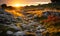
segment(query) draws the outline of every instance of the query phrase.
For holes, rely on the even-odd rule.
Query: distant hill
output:
[[[33,8],[37,8],[41,9],[50,8],[60,9],[60,3],[51,3],[47,4],[42,4],[44,5],[39,4],[36,6],[33,5],[29,6],[25,6],[25,10],[26,9],[30,8],[29,9]]]

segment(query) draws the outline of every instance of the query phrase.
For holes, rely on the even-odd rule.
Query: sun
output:
[[[21,7],[26,5],[23,4],[14,4],[11,6],[16,7]]]
[[[12,6],[16,7],[20,7],[22,5],[18,4],[16,4]]]

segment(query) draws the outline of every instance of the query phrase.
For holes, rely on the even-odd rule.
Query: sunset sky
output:
[[[0,4],[2,4],[6,3],[8,5],[13,6],[18,4],[18,5],[22,6],[29,5],[33,5],[42,4],[46,4],[52,1],[48,0],[0,0]]]

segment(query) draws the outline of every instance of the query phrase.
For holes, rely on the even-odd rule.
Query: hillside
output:
[[[31,34],[31,33],[38,36],[38,34],[40,34],[40,36],[44,35],[43,36],[47,36],[48,35],[48,36],[60,36],[59,34],[60,34],[60,5],[56,3],[49,3],[49,4],[44,4],[44,5],[37,5],[37,6],[26,6],[21,8],[21,7],[17,8],[16,7],[14,8],[14,7],[9,7],[8,6],[4,8],[0,8],[0,34],[1,34],[1,36],[4,36],[9,34],[6,34],[6,32],[10,33],[9,32],[12,32],[12,35],[16,35],[17,32],[20,34],[20,32],[24,33],[28,35],[28,34]],[[10,31],[8,32],[8,31]],[[19,31],[19,32],[18,31]],[[3,35],[2,34],[3,34]],[[56,35],[55,35],[56,34]]]

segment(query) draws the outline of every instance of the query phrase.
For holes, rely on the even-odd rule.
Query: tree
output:
[[[7,5],[6,4],[2,4],[1,7],[3,8],[7,8]]]
[[[60,0],[51,0],[52,3],[60,3]]]

